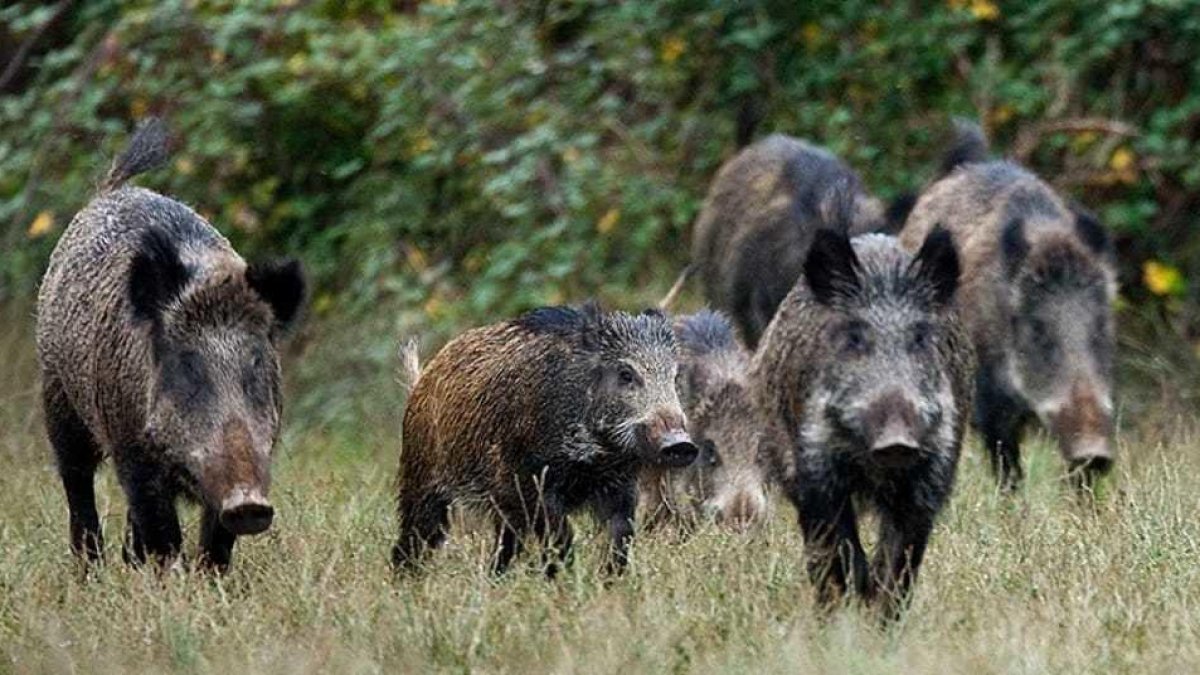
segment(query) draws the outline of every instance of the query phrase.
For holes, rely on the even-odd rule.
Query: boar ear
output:
[[[189,279],[189,272],[181,260],[176,245],[167,234],[159,230],[152,229],[145,232],[130,265],[128,290],[129,298],[135,317],[142,320],[155,321],[159,319],[164,309],[180,296]]]
[[[1009,277],[1013,277],[1028,253],[1029,245],[1025,237],[1023,220],[1019,218],[1014,218],[1005,225],[1001,237],[1001,251],[1004,265]]]
[[[1092,251],[1101,256],[1109,256],[1112,252],[1111,241],[1105,228],[1091,212],[1077,204],[1071,204],[1070,209],[1075,218],[1075,227],[1079,236]]]
[[[818,231],[810,248],[803,269],[805,281],[818,302],[822,304],[829,304],[837,298],[854,294],[859,286],[859,262],[847,235],[830,229],[823,229]]]
[[[960,267],[958,256],[951,233],[938,224],[926,238],[921,248],[914,259],[910,268],[914,270],[917,278],[926,283],[933,289],[933,297],[935,304],[945,306],[952,302],[959,281]]]
[[[249,265],[245,273],[247,283],[271,308],[278,326],[287,331],[300,313],[306,294],[307,283],[302,265],[298,260],[289,258],[282,261],[262,262]]]

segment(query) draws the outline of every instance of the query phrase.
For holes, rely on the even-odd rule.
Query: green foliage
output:
[[[1190,0],[895,3],[730,3],[672,0],[654,2],[441,0],[433,2],[233,2],[229,0],[93,1],[73,10],[35,46],[20,88],[0,102],[0,296],[29,294],[56,235],[87,198],[136,117],[166,115],[182,140],[173,168],[142,180],[195,205],[250,255],[299,253],[318,279],[317,312],[363,309],[389,299],[424,308],[431,321],[444,325],[648,283],[665,285],[684,262],[689,227],[715,169],[736,150],[738,135],[780,131],[816,139],[847,158],[883,197],[918,188],[931,177],[951,114],[979,116],[1002,149],[1013,152],[1099,212],[1118,235],[1127,291],[1136,300],[1156,297],[1142,286],[1141,263],[1151,258],[1181,269],[1187,290],[1162,305],[1184,331],[1200,329],[1192,301],[1200,291],[1200,242],[1185,225],[1198,206],[1200,5]],[[25,40],[52,16],[37,3],[20,1],[0,11],[0,34]],[[1095,118],[1122,121],[1138,132],[1117,135],[1092,124],[1065,128],[1055,122]]]

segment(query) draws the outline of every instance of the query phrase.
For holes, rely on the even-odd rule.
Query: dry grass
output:
[[[386,565],[393,527],[389,485],[395,461],[389,399],[363,414],[372,430],[352,434],[334,422],[310,423],[305,405],[294,411],[276,476],[277,525],[269,535],[238,544],[234,573],[221,580],[195,574],[134,571],[119,563],[124,504],[109,469],[102,473],[101,507],[111,563],[84,579],[67,552],[65,504],[40,427],[28,323],[0,315],[0,382],[0,553],[0,672],[431,672],[904,672],[1196,672],[1200,667],[1200,474],[1193,436],[1170,430],[1122,443],[1120,467],[1094,505],[1081,505],[1066,495],[1057,478],[1058,462],[1045,443],[1031,449],[1030,484],[1016,499],[994,494],[977,446],[966,452],[957,493],[936,530],[914,606],[901,627],[881,633],[862,612],[849,607],[824,626],[814,618],[791,506],[779,504],[769,528],[744,539],[708,529],[684,541],[667,535],[639,539],[631,575],[607,585],[599,572],[601,547],[596,529],[584,526],[578,563],[557,582],[547,583],[528,565],[496,581],[486,573],[487,537],[465,533],[436,555],[426,576],[394,582]],[[194,545],[196,513],[184,510],[189,544]],[[380,374],[371,386],[377,397],[392,377]]]

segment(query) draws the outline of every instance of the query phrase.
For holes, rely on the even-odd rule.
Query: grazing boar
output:
[[[180,494],[196,499],[203,507],[200,549],[203,562],[222,570],[228,566],[236,537],[266,531],[274,514],[269,499],[271,452],[279,433],[281,403],[278,341],[298,314],[306,292],[299,262],[248,265],[213,227],[185,205],[148,190],[126,185],[127,180],[166,161],[166,132],[161,124],[152,120],[139,128],[126,152],[117,158],[98,195],[73,219],[54,250],[40,289],[37,313],[37,345],[41,368],[46,425],[68,501],[71,545],[75,552],[92,560],[102,557],[102,535],[96,509],[93,476],[103,457],[111,455],[128,502],[128,533],[124,549],[126,561],[169,560],[182,548],[175,501]]]
[[[1085,485],[1112,465],[1114,317],[1111,308],[1116,289],[1115,265],[1108,235],[1093,215],[1065,201],[1034,174],[1009,161],[988,161],[986,140],[976,125],[959,125],[959,136],[944,165],[949,174],[929,187],[919,199],[900,237],[911,250],[940,222],[954,233],[961,248],[964,281],[957,300],[979,358],[975,421],[1000,484],[1010,490],[1023,480],[1019,448],[1023,427],[1036,417],[1056,440],[1074,482]]]
[[[503,573],[518,552],[527,533],[534,533],[565,562],[571,553],[572,531],[567,515],[588,506],[609,529],[611,544],[610,572],[625,569],[635,516],[637,472],[646,463],[686,466],[697,456],[675,388],[679,358],[669,320],[655,310],[635,316],[586,304],[580,308],[556,307],[537,309],[513,320],[469,330],[445,345],[415,380],[403,418],[403,442],[398,480],[399,537],[393,549],[393,563],[399,571],[414,568],[424,549],[435,548],[443,542],[451,504],[482,508],[495,518],[498,538],[493,570]],[[552,577],[558,568],[553,560],[545,568]]]
[[[702,516],[741,531],[761,521],[768,513],[764,473],[759,461],[760,447],[764,441],[764,428],[748,385],[749,353],[738,343],[729,320],[719,312],[704,310],[694,314],[675,318],[674,331],[681,350],[678,387],[693,440],[699,448],[698,460],[688,467],[673,469],[657,466],[644,467],[640,479],[643,501],[652,512],[651,524],[670,516],[690,525]]]
[[[842,232],[818,231],[797,283],[770,324],[751,366],[751,378],[761,410],[789,443],[770,445],[769,469],[797,510],[818,604],[825,607],[852,587],[864,600],[880,603],[886,618],[895,618],[905,605],[920,566],[935,519],[952,490],[971,393],[972,351],[953,304],[959,271],[954,243],[945,229],[932,232],[915,258],[903,250],[896,238],[880,234],[863,235],[851,241]],[[858,535],[856,509],[872,508],[880,515],[878,544],[870,568]]]
[[[822,228],[849,228],[855,233],[878,230],[886,226],[883,204],[866,193],[857,174],[841,160],[823,148],[777,133],[749,146],[723,166],[711,186],[696,223],[691,253],[696,272],[701,276],[705,295],[713,306],[729,313],[747,346],[753,351],[773,314],[799,276],[813,233]]]

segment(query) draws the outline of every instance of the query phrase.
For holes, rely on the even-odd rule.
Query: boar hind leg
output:
[[[508,518],[503,516],[497,516],[496,548],[493,561],[493,572],[496,576],[506,572],[515,558],[521,551],[523,547],[523,531],[519,529],[516,524]]]
[[[445,540],[449,519],[450,502],[436,492],[413,496],[402,495],[399,509],[400,533],[392,552],[392,560],[394,568],[399,571],[410,570],[416,567],[422,555],[426,550],[438,548]]]
[[[205,507],[202,516],[200,542],[200,564],[223,574],[228,570],[231,561],[233,547],[237,536],[222,525],[219,518],[219,513],[216,509]]]
[[[91,562],[101,560],[103,553],[103,540],[96,508],[94,485],[94,475],[102,457],[101,451],[80,417],[71,405],[57,380],[47,376],[43,393],[46,425],[49,439],[55,451],[57,465],[68,502],[71,549]]]
[[[175,492],[168,477],[162,467],[156,463],[145,459],[146,450],[139,448],[130,448],[118,469],[129,503],[128,532],[124,553],[125,561],[132,564],[143,564],[148,558],[164,564],[179,553],[183,542],[175,502]]]
[[[871,588],[865,553],[858,535],[853,504],[848,494],[830,495],[812,490],[803,490],[796,501],[800,524],[808,558],[807,566],[810,579],[814,586],[817,605],[823,609],[828,609],[844,595],[851,584],[861,597],[870,598]]]
[[[1012,491],[1019,487],[1023,479],[1019,450],[1020,436],[1026,417],[1026,406],[994,375],[994,367],[985,367],[980,369],[977,381],[977,391],[975,403],[975,420],[991,464],[993,474],[1003,490]]]

